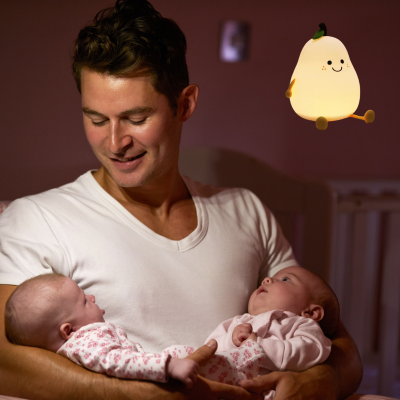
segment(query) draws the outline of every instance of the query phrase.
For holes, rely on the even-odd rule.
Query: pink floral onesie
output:
[[[134,343],[128,339],[126,334],[122,328],[113,324],[104,322],[106,323],[95,323],[84,326],[75,333],[72,338],[65,342],[57,352],[58,353],[68,358],[75,363],[93,371],[121,378],[132,379],[150,380],[161,382],[166,382],[168,378],[166,374],[166,363],[171,356],[164,354],[146,353],[138,343]]]

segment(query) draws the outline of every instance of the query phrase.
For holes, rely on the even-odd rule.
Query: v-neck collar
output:
[[[206,235],[208,228],[208,214],[205,206],[200,196],[197,194],[195,185],[189,178],[182,176],[185,184],[195,204],[197,219],[197,226],[194,231],[184,238],[180,240],[171,240],[156,233],[136,218],[122,205],[102,188],[93,176],[92,171],[89,171],[80,177],[86,185],[90,187],[92,193],[102,201],[114,214],[135,231],[149,240],[160,246],[174,251],[183,252],[189,250],[197,245]]]

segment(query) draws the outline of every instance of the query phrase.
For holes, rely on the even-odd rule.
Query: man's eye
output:
[[[131,124],[135,125],[139,125],[144,124],[147,118],[145,118],[139,121],[137,121],[129,120]]]
[[[96,122],[92,120],[92,124],[95,126],[101,126],[107,121],[104,121]]]

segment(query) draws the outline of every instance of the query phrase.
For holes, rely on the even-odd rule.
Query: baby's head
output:
[[[37,276],[24,282],[16,288],[6,303],[5,316],[5,326],[7,339],[12,343],[43,348],[55,352],[70,338],[75,331],[88,324],[96,322],[104,322],[103,311],[96,305],[94,296],[85,294],[72,279],[59,274],[54,273]]]
[[[325,335],[331,338],[335,332],[339,319],[339,304],[336,296],[330,287],[323,279],[311,272],[301,267],[289,267],[280,271],[272,277],[268,277],[264,279],[260,287],[254,291],[249,300],[248,310],[250,314],[257,315],[267,311],[278,310],[290,311],[296,314],[313,319],[319,323]]]

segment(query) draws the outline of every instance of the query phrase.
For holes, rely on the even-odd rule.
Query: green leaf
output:
[[[323,36],[324,36],[325,31],[324,30],[320,30],[316,32],[313,37],[314,41],[316,39],[318,39]]]

